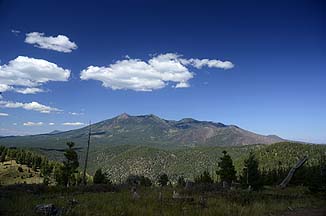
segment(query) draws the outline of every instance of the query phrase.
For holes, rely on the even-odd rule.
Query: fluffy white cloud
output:
[[[33,94],[37,93],[44,92],[44,90],[39,88],[24,88],[22,89],[15,89],[16,92],[24,94]]]
[[[186,66],[192,66],[199,69],[205,66],[218,68],[229,69],[233,67],[232,63],[228,61],[213,60],[205,59],[183,59],[182,56],[174,53],[167,53],[165,54],[161,54],[153,57],[147,61],[145,61],[138,59],[132,59],[128,57],[127,59],[117,61],[114,63],[106,67],[91,66],[81,71],[80,79],[85,80],[89,80],[91,79],[101,81],[103,86],[116,90],[119,89],[128,89],[138,91],[150,91],[163,88],[170,83],[176,83],[175,88],[185,88],[190,86],[189,81],[195,75]]]
[[[48,124],[51,126],[55,125],[55,123],[52,123],[52,122]]]
[[[12,87],[7,85],[3,84],[0,83],[0,92],[3,92],[13,89]],[[0,74],[1,72],[1,65],[0,67]],[[1,79],[0,81],[1,83]]]
[[[79,116],[80,115],[84,115],[84,113],[70,112],[69,113],[70,115]]]
[[[8,62],[8,64],[0,65],[0,92],[12,90],[25,94],[31,94],[43,91],[43,90],[37,87],[47,82],[52,81],[67,81],[70,76],[70,70],[61,68],[55,64],[42,59],[37,59],[24,56],[19,56],[15,59]]]
[[[45,36],[44,33],[36,32],[26,33],[25,43],[34,44],[34,46],[39,48],[52,50],[60,52],[68,53],[75,49],[77,49],[77,45],[73,42],[66,36],[65,35],[51,36]]]
[[[43,122],[26,122],[22,124],[25,126],[42,126],[43,124]]]
[[[62,123],[62,125],[67,126],[81,126],[86,124],[79,122],[64,122],[66,123]]]
[[[187,65],[189,64],[199,69],[200,69],[205,66],[209,67],[210,68],[217,68],[226,69],[230,69],[234,67],[233,63],[229,61],[214,60],[204,59],[196,59],[190,58],[192,59],[183,59],[182,62]]]
[[[190,87],[189,83],[181,82],[182,83],[178,83],[175,87],[176,88],[186,88]]]
[[[3,116],[1,117],[5,116],[9,116],[9,114],[5,113],[1,113],[0,111],[0,117]]]
[[[4,101],[0,101],[0,107],[5,108],[22,108],[26,110],[31,110],[36,111],[42,113],[47,113],[58,112],[62,111],[62,110],[48,106],[41,104],[37,102],[24,103],[18,102]]]

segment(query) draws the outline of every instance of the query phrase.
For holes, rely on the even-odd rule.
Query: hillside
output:
[[[156,148],[145,146],[124,145],[112,146],[102,146],[100,149],[95,146],[91,146],[89,156],[88,172],[93,175],[98,168],[101,168],[110,175],[111,180],[117,182],[124,181],[128,175],[135,174],[140,175],[144,175],[154,180],[160,173],[167,173],[173,182],[181,175],[188,179],[192,179],[207,169],[215,178],[215,172],[223,150],[226,150],[232,158],[236,169],[239,175],[243,167],[243,162],[247,157],[250,151],[254,152],[259,161],[260,169],[264,170],[277,169],[281,168],[287,169],[295,164],[299,158],[307,155],[309,158],[305,166],[314,166],[319,164],[322,155],[326,155],[326,145],[315,145],[285,142],[268,145],[254,145],[227,147],[199,147],[176,149],[168,149]],[[60,150],[38,149],[32,149],[46,155],[49,159],[61,161],[64,157],[64,152]],[[84,165],[85,153],[82,149],[77,149],[81,169]]]
[[[31,184],[39,184],[43,182],[43,178],[40,176],[40,172],[36,171],[33,170],[25,165],[21,165],[16,163],[16,161],[12,160],[11,161],[7,161],[3,163],[0,163],[0,185],[20,184],[24,183]],[[17,167],[21,167],[22,169],[20,172]]]
[[[154,148],[146,146],[133,146],[129,145],[113,146],[108,146],[104,148],[98,149],[94,147],[90,149],[89,166],[89,171],[92,175],[97,168],[102,168],[108,172],[113,180],[118,181],[124,180],[129,174],[139,174],[147,176],[154,179],[162,172],[167,173],[174,181],[178,176],[182,175],[190,179],[202,172],[206,169],[214,175],[218,162],[223,150],[226,150],[231,156],[234,162],[237,171],[241,171],[243,167],[243,161],[248,155],[253,150],[259,161],[261,169],[273,169],[281,167],[286,168],[290,167],[305,155],[310,156],[306,164],[307,166],[319,164],[321,154],[326,154],[326,145],[315,145],[285,142],[268,145],[255,145],[228,147],[200,147],[177,149],[168,149]],[[53,155],[53,151],[41,151],[54,159],[60,159],[64,153],[56,151]],[[83,164],[84,155],[84,151],[79,151],[81,162]]]
[[[240,146],[254,144],[269,144],[284,141],[284,140],[274,135],[267,136],[261,135],[242,129],[237,126],[205,121],[200,121],[190,118],[186,118],[178,121],[170,120],[166,120],[153,115],[131,116],[124,113],[114,118],[99,122],[92,125],[92,145],[100,146],[103,145],[144,145],[152,147],[169,148],[189,147],[212,146]],[[88,127],[64,132],[59,132],[29,136],[22,136],[0,137],[0,145],[39,148],[64,148],[67,141],[72,141],[76,143],[78,148],[86,145],[88,134]]]
[[[278,168],[281,164],[283,168],[291,167],[296,163],[298,159],[306,155],[310,157],[305,166],[318,165],[321,154],[326,154],[326,146],[322,145],[313,145],[294,143],[277,143],[270,145],[255,145],[236,147],[201,147],[172,150],[165,150],[156,148],[144,147],[131,147],[123,149],[108,148],[100,153],[94,154],[90,154],[96,156],[91,158],[91,165],[90,170],[102,167],[108,172],[115,181],[119,181],[124,179],[130,174],[139,174],[147,176],[154,179],[161,173],[167,173],[175,181],[180,174],[192,180],[197,175],[206,169],[214,175],[217,168],[217,164],[224,149],[232,156],[237,171],[241,172],[244,160],[248,155],[250,151],[254,151],[260,163],[260,169],[273,169]]]

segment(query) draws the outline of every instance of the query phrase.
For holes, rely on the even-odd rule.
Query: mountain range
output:
[[[171,179],[176,180],[178,176],[182,175],[188,179],[192,179],[203,171],[208,169],[213,175],[224,149],[228,152],[232,158],[237,171],[241,172],[244,160],[252,150],[259,159],[260,169],[271,169],[277,167],[281,164],[286,167],[292,166],[297,160],[305,155],[309,156],[308,164],[313,165],[318,163],[320,152],[325,152],[326,146],[287,142],[275,135],[264,136],[243,129],[237,126],[207,121],[200,121],[189,118],[182,119],[178,121],[162,119],[154,115],[146,115],[132,116],[125,113],[118,116],[91,125],[92,134],[89,155],[89,162],[87,171],[92,175],[99,167],[108,173],[113,181],[123,181],[130,174],[144,175],[154,179],[162,172],[167,173]],[[84,165],[89,130],[89,126],[78,129],[67,131],[52,131],[51,133],[26,136],[20,136],[0,137],[0,145],[25,148],[31,149],[45,155],[50,159],[62,161],[64,157],[63,151],[67,148],[66,141],[75,141],[81,169]]]
[[[125,113],[113,118],[96,123],[91,125],[92,135],[91,137],[93,145],[138,145],[165,148],[193,147],[208,146],[240,146],[254,144],[270,144],[285,141],[276,135],[263,136],[243,129],[234,125],[226,125],[222,123],[217,123],[209,121],[200,121],[190,118],[185,118],[178,121],[172,120],[166,120],[154,115],[146,115],[132,116]],[[54,131],[48,134],[44,134],[25,136],[0,137],[0,145],[12,145],[26,147],[57,148],[65,147],[65,141],[74,141],[78,147],[85,146],[88,137],[89,127],[87,126],[82,128],[63,132],[59,131]]]

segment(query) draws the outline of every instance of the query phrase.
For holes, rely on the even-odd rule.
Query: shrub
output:
[[[148,187],[152,185],[152,183],[151,181],[148,177],[136,175],[129,175],[126,180],[126,184],[129,185],[135,186],[138,185]]]

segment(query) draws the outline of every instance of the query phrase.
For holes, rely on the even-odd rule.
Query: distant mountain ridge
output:
[[[54,130],[49,133],[47,134],[57,134],[63,132],[63,131],[58,130]]]
[[[185,118],[178,121],[174,120],[166,120],[154,115],[144,115],[132,116],[124,113],[113,118],[96,123],[91,125],[92,129],[92,145],[143,145],[166,148],[190,147],[211,146],[239,146],[255,144],[270,144],[283,141],[285,140],[275,135],[271,135],[265,136],[248,131],[234,125],[226,125],[222,123],[218,123],[209,121],[201,121],[190,118]],[[62,132],[63,131],[55,131],[48,134],[44,134],[27,136],[22,136],[0,137],[0,145],[20,145],[30,147],[35,147],[64,148],[66,141],[72,141],[76,142],[77,146],[84,146],[88,135],[88,127],[84,127],[79,129]]]

